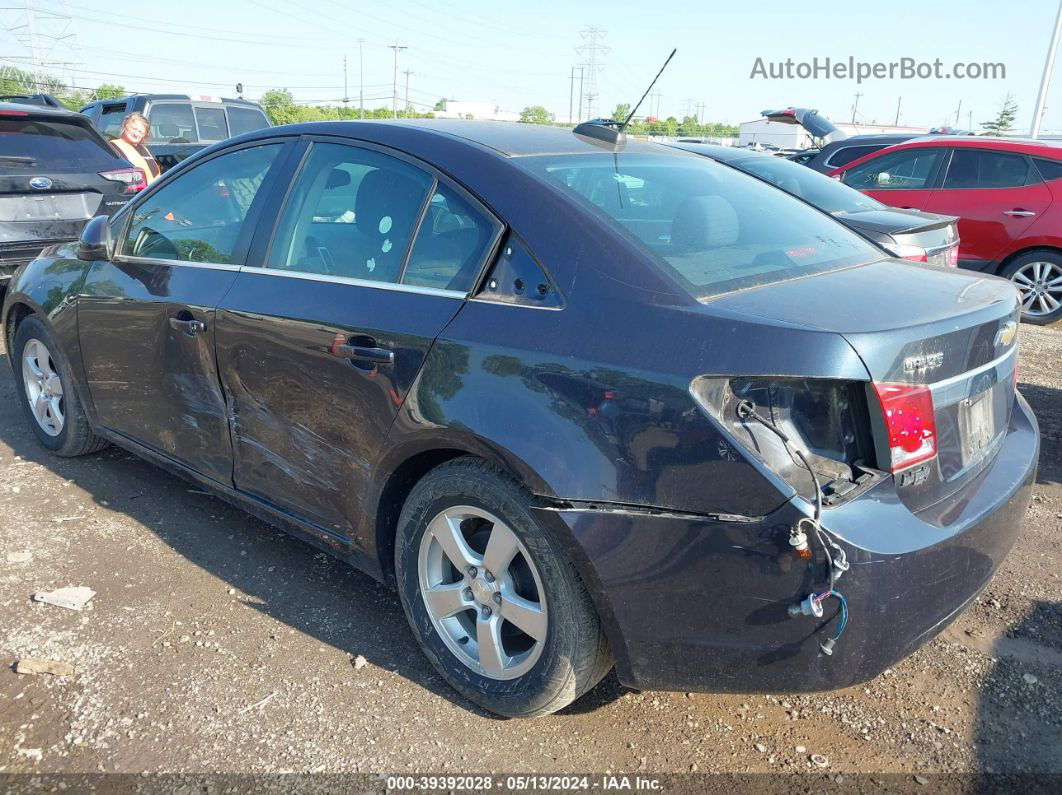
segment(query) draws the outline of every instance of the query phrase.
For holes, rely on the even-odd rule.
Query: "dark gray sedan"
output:
[[[834,216],[839,221],[883,248],[894,256],[917,262],[957,267],[959,241],[956,217],[889,207],[862,193],[821,174],[791,161],[746,149],[704,144],[679,142],[670,146],[706,156],[771,183],[791,194]]]

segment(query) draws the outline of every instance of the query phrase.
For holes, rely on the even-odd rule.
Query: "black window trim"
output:
[[[1046,182],[1035,165],[1035,161],[1024,153],[978,146],[963,147],[954,145],[947,147],[946,162],[942,163],[943,167],[939,174],[938,189],[953,192],[997,190],[1012,190],[1016,188],[1029,187]],[[1018,185],[1002,187],[985,187],[951,188],[946,187],[945,183],[954,154],[958,151],[981,151],[1020,157],[1025,159],[1027,167],[1026,180],[1022,185]]]
[[[245,142],[214,152],[209,156],[198,160],[189,168],[182,168],[176,177],[195,170],[219,157],[239,151],[266,145],[277,145],[281,147],[263,183],[259,188],[245,218],[233,250],[232,263],[198,262],[134,256],[123,253],[129,227],[137,209],[165,186],[171,183],[172,179],[159,180],[133,200],[126,204],[114,218],[112,225],[112,237],[115,242],[115,251],[110,261],[114,263],[145,264],[191,267],[219,270],[240,270],[245,264],[270,189],[286,170],[295,140],[295,136],[279,136]]]
[[[436,187],[441,184],[452,190],[482,214],[495,231],[467,291],[404,284],[397,282],[366,280],[331,274],[319,274],[260,266],[244,265],[241,269],[250,272],[287,278],[299,278],[309,280],[467,300],[476,293],[489,267],[495,260],[507,227],[497,214],[473,193],[434,166],[402,151],[361,139],[315,134],[303,134],[284,173],[288,183],[282,197],[275,198],[270,211],[262,213],[262,218],[272,218],[272,224],[261,223],[248,250],[248,259],[267,264],[278,233],[281,218],[289,203],[297,180],[315,143],[337,144],[376,152],[394,158],[422,171],[433,179],[421,209],[402,262],[400,278],[404,276],[406,268]]]
[[[198,139],[197,143],[209,145],[225,140],[230,137],[235,137],[231,135],[228,116],[223,104],[218,103],[200,102],[193,101],[191,104],[194,122],[195,122]],[[226,127],[226,132],[230,132],[225,138],[219,139],[212,138],[206,139],[201,133],[199,116],[197,112],[198,109],[211,110],[220,110],[224,119]]]

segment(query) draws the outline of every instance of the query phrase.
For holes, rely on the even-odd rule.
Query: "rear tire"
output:
[[[72,457],[93,453],[105,448],[109,444],[92,431],[65,359],[59,355],[59,346],[53,334],[38,316],[31,315],[18,324],[10,357],[20,402],[31,428],[42,446],[59,456]]]
[[[461,457],[433,469],[413,488],[402,509],[396,538],[395,567],[401,601],[413,633],[426,656],[451,686],[485,710],[511,717],[534,717],[558,711],[594,687],[613,665],[597,613],[576,570],[546,525],[535,516],[529,495],[513,478],[479,458]]]
[[[1062,252],[1046,249],[1041,249],[1024,254],[1016,258],[1000,271],[1000,275],[1008,279],[1018,288],[1022,295],[1022,321],[1038,325],[1047,325],[1062,319]]]

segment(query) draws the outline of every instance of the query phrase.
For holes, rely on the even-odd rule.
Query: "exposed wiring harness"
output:
[[[810,594],[800,603],[789,607],[790,616],[809,615],[821,617],[823,613],[821,602],[830,597],[837,598],[840,606],[837,614],[824,622],[823,627],[839,616],[840,620],[835,634],[820,643],[820,650],[827,655],[832,655],[834,646],[843,633],[848,622],[848,609],[847,600],[835,587],[836,582],[849,568],[845,552],[821,525],[822,501],[821,485],[806,456],[797,446],[791,445],[789,437],[772,422],[756,412],[754,404],[748,400],[741,400],[736,407],[738,418],[757,422],[778,436],[788,451],[799,459],[812,478],[814,493],[814,511],[812,519],[801,518],[792,529],[790,543],[796,550],[807,549],[805,526],[810,526],[812,533],[822,549],[827,562],[826,582],[830,585],[825,591]]]

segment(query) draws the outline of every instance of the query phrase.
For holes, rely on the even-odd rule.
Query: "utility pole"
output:
[[[959,125],[959,121],[961,113],[962,101],[960,98],[956,112],[955,123],[956,129]]]
[[[571,125],[574,123],[573,112],[574,85],[575,75],[575,66],[571,67],[570,86],[569,109],[568,121]]]
[[[576,53],[581,55],[585,54],[587,59],[583,66],[586,71],[587,89],[585,94],[587,115],[588,119],[592,117],[594,105],[598,98],[597,75],[604,67],[599,61],[599,56],[607,55],[612,49],[600,43],[607,34],[605,30],[594,26],[590,26],[579,32],[581,36],[586,42],[575,49]]]
[[[406,78],[405,83],[405,108],[404,112],[407,117],[410,113],[409,94],[409,78],[411,74],[413,74],[412,70],[407,70],[402,71]]]
[[[1045,62],[1044,70],[1039,91],[1037,97],[1030,133],[1030,137],[1034,139],[1038,138],[1049,85],[1053,70],[1056,52],[1060,35],[1062,31],[1062,0],[1060,0],[1058,13],[1053,33]]]
[[[579,94],[578,121],[581,122],[582,118],[582,107],[584,92],[584,67],[580,65],[579,69],[580,73],[579,82],[580,87]]]
[[[900,111],[902,99],[902,96],[898,97],[896,114],[894,123],[894,127],[899,125]]]
[[[409,47],[398,45],[397,40],[394,45],[388,45],[394,52],[394,61],[392,106],[393,118],[397,118],[397,86],[398,64],[398,56],[400,52]]]
[[[364,119],[364,107],[363,52],[363,45],[364,41],[363,37],[358,39],[359,47],[359,118]]]
[[[343,101],[345,108],[349,103],[348,80],[347,57],[345,54],[343,60],[343,70],[344,84]]]
[[[855,95],[855,101],[853,107],[851,123],[855,125],[859,99],[863,95],[858,92]]]

